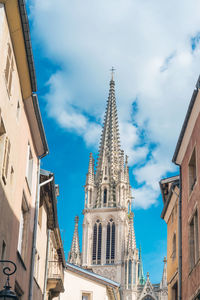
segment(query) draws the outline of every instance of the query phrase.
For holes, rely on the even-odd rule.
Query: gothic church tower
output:
[[[143,278],[139,278],[139,274],[143,276],[141,259],[136,245],[134,227],[134,217],[131,211],[131,202],[132,198],[129,177],[128,158],[124,156],[124,152],[120,147],[120,141],[115,92],[115,84],[112,71],[112,77],[110,81],[110,87],[100,145],[97,167],[95,173],[93,156],[90,154],[88,171],[85,188],[85,206],[83,212],[84,216],[83,227],[82,254],[82,266],[90,268],[97,273],[120,283],[123,291],[124,299],[137,299],[137,286]]]

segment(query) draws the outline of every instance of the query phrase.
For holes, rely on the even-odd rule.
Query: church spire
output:
[[[162,279],[160,284],[160,288],[162,289],[166,289],[167,287],[167,261],[165,256],[163,261],[164,263],[164,265]]]
[[[139,259],[138,274],[139,284],[144,285],[146,281],[144,275],[143,270],[143,266],[141,252],[141,247],[140,245],[139,252]]]
[[[76,265],[81,265],[81,257],[79,241],[78,228],[78,224],[79,218],[77,215],[75,218],[75,226],[73,238],[72,242],[71,249],[68,256],[68,262],[69,262]]]
[[[105,168],[107,175],[105,177],[109,178],[109,182],[111,186],[109,200],[112,204],[116,201],[114,188],[114,184],[118,179],[121,163],[121,159],[122,153],[120,148],[119,131],[116,102],[115,93],[115,83],[113,77],[113,68],[110,82],[110,86],[109,93],[105,115],[104,119],[104,123],[101,138],[98,160],[96,175],[96,182],[101,184],[103,179],[103,174],[105,174]],[[99,203],[96,204],[99,206]]]

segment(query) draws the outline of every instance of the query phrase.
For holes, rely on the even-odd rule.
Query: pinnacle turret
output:
[[[141,252],[141,247],[140,245],[139,252],[139,259],[138,274],[139,284],[144,285],[146,281],[144,275],[143,270],[143,266]]]
[[[134,216],[133,212],[130,212],[129,215],[129,224],[128,239],[128,254],[133,254],[135,249],[136,249],[135,233],[134,230],[133,218]]]
[[[167,261],[165,256],[163,261],[164,263],[164,265],[162,279],[160,284],[160,288],[163,289],[167,288]]]
[[[78,228],[79,217],[77,215],[75,218],[75,227],[73,237],[71,248],[71,249],[68,256],[68,262],[69,262],[76,265],[81,265],[81,257],[79,241]]]
[[[88,171],[87,175],[86,184],[94,184],[94,159],[92,155],[92,153],[90,153],[89,162]]]

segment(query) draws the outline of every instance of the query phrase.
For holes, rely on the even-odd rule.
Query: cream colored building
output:
[[[40,200],[38,218],[37,235],[36,244],[35,259],[34,278],[33,299],[38,299],[36,300],[45,299],[50,300],[58,296],[62,292],[64,292],[64,277],[65,259],[61,237],[58,223],[57,212],[57,197],[59,194],[59,190],[57,185],[55,185],[54,178],[54,174],[48,171],[42,170],[40,172]]]
[[[11,277],[11,285],[20,299],[31,299],[30,295],[33,276],[33,270],[32,247],[34,243],[35,229],[35,214],[38,197],[38,187],[40,164],[40,159],[48,153],[48,148],[42,123],[36,92],[37,91],[33,58],[26,12],[24,2],[15,0],[4,1],[0,0],[0,5],[0,229],[0,258],[14,261],[17,266],[17,272]],[[1,275],[0,290],[5,282],[5,278]]]
[[[120,300],[120,286],[118,283],[108,279],[96,274],[91,271],[87,270],[75,265],[66,262],[65,277],[65,292],[60,296],[60,300],[67,300],[65,299],[72,300]]]

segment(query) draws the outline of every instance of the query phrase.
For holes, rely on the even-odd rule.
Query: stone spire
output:
[[[88,184],[93,185],[94,183],[94,159],[92,155],[92,153],[90,153],[89,162],[88,171],[86,181],[86,185]]]
[[[119,127],[118,122],[116,102],[115,93],[115,83],[113,77],[113,72],[112,77],[110,81],[110,88],[105,115],[103,128],[101,138],[98,161],[97,172],[97,178],[100,177],[104,167],[104,162],[107,160],[109,164],[109,171],[111,179],[116,180],[120,166],[121,154],[119,136]]]
[[[75,218],[75,226],[73,238],[72,242],[71,249],[68,256],[68,262],[69,262],[76,265],[81,265],[81,257],[79,241],[78,228],[79,217],[77,215]]]
[[[162,279],[160,284],[160,288],[163,289],[167,289],[167,261],[165,256],[163,261],[164,263],[164,265]]]
[[[146,281],[144,275],[143,270],[143,266],[141,252],[141,247],[140,245],[139,252],[139,259],[138,274],[139,284],[144,285]]]
[[[128,249],[128,254],[133,254],[135,249],[136,249],[136,244],[135,235],[134,228],[133,219],[134,215],[133,212],[130,212],[129,217],[129,221],[128,238],[128,244],[127,251]]]

